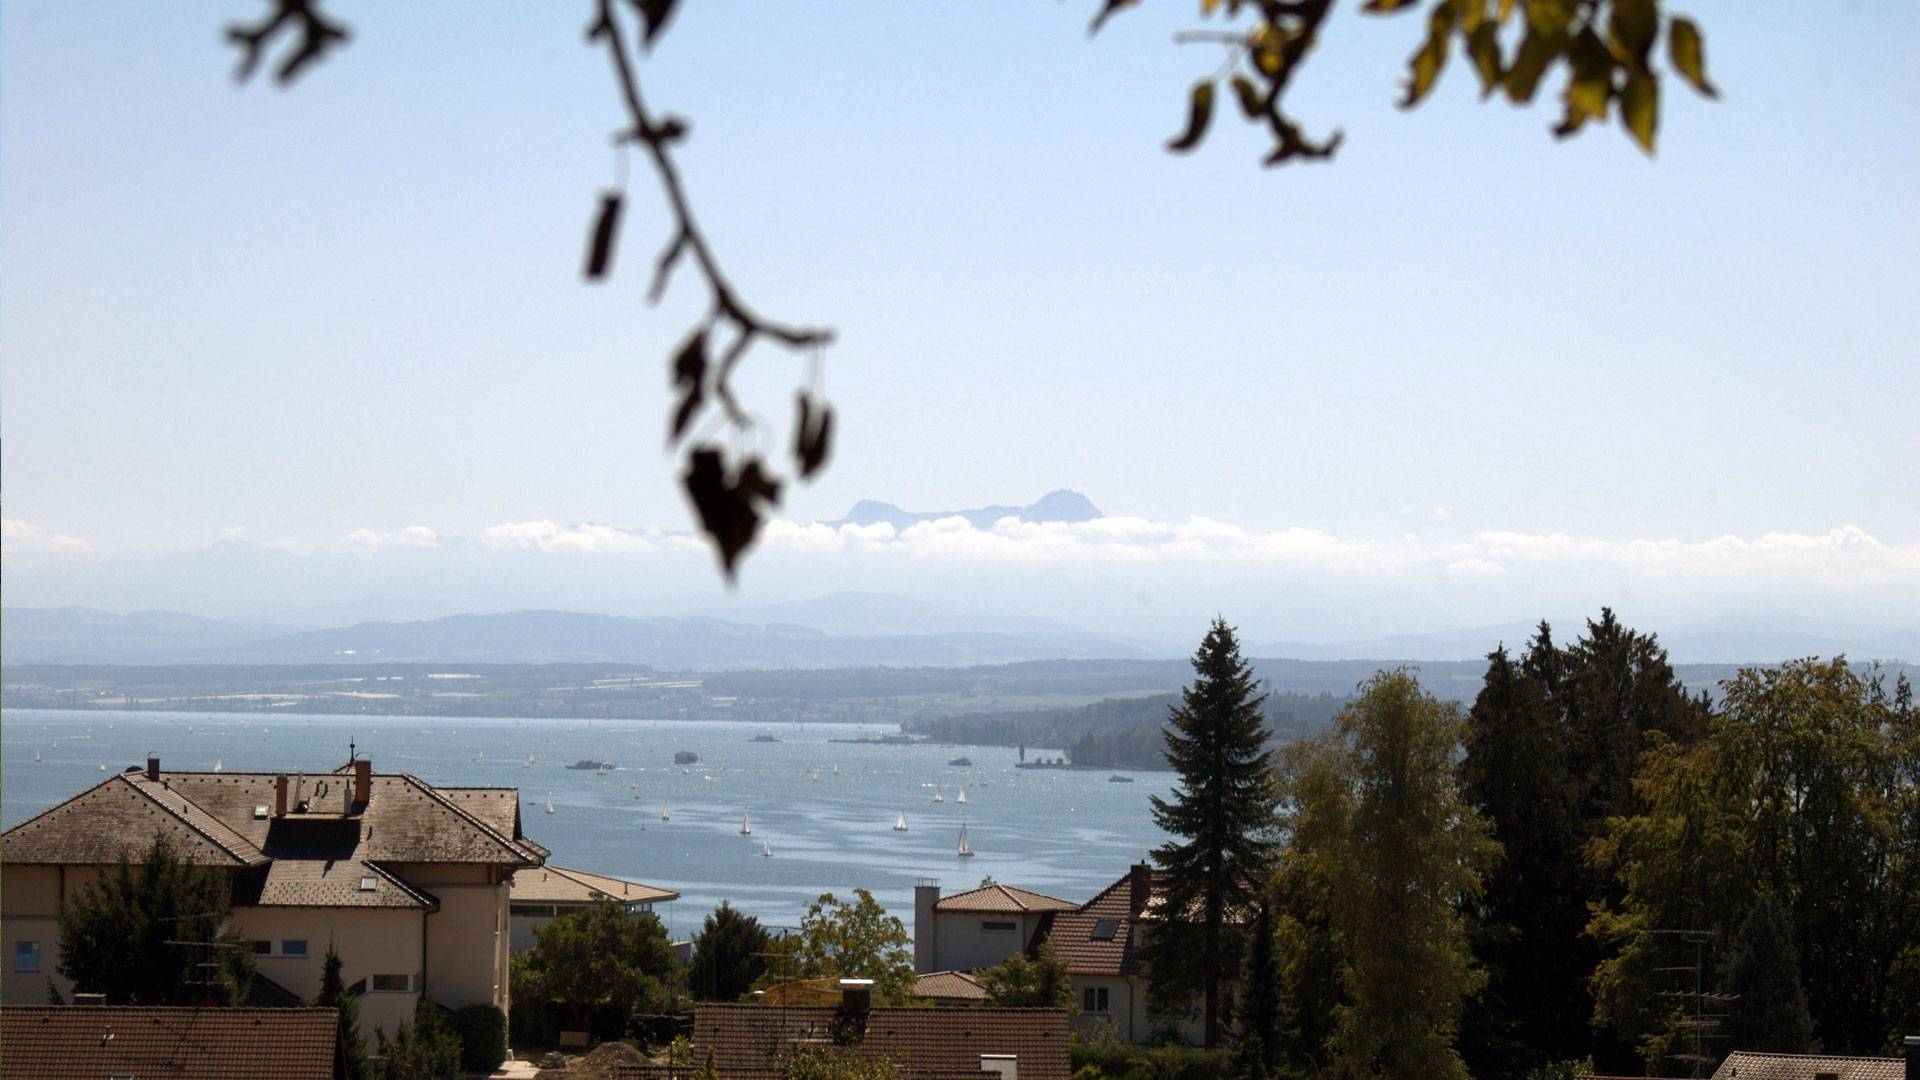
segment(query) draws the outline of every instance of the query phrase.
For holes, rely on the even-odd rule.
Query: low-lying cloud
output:
[[[54,553],[83,553],[91,550],[91,545],[84,539],[40,527],[19,519],[0,519],[0,546],[11,552]]]

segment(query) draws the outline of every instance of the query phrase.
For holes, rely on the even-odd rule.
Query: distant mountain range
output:
[[[670,670],[855,667],[871,665],[951,666],[1056,659],[1121,658],[1149,655],[1136,644],[1070,630],[1015,632],[951,630],[918,633],[838,634],[782,621],[759,624],[696,616],[641,618],[542,610],[460,615],[410,622],[364,622],[337,628],[302,630],[201,618],[169,612],[143,612],[122,616],[85,608],[6,609],[4,613],[4,657],[7,664],[284,664],[357,662],[512,663],[623,662]],[[955,613],[947,613],[948,624],[960,625]]]
[[[851,525],[867,526],[885,522],[900,531],[919,523],[960,516],[977,529],[989,529],[999,520],[1010,517],[1029,522],[1081,522],[1099,519],[1104,515],[1087,497],[1075,491],[1060,488],[1026,506],[993,505],[970,509],[923,512],[906,511],[890,503],[864,499],[856,503],[845,517],[824,523],[832,526]]]

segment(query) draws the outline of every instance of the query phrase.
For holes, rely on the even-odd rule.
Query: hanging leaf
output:
[[[1093,19],[1089,27],[1089,36],[1096,35],[1108,19],[1122,9],[1136,2],[1136,0],[1104,0],[1103,6]]]
[[[677,0],[631,0],[643,19],[643,43],[650,48],[657,35],[664,27],[674,10]]]
[[[1543,33],[1531,25],[1504,77],[1504,86],[1509,100],[1516,104],[1524,104],[1531,100],[1546,69],[1569,45],[1565,31]]]
[[[705,377],[708,365],[706,350],[706,327],[700,327],[682,346],[675,356],[673,364],[673,379],[681,394],[681,401],[675,412],[670,430],[670,442],[677,442],[684,434],[692,419],[705,401]]]
[[[1705,76],[1703,38],[1698,28],[1691,20],[1677,17],[1671,20],[1669,31],[1670,59],[1675,69],[1694,86],[1697,91],[1710,98],[1718,98],[1717,90]]]
[[[1250,119],[1257,118],[1265,111],[1261,93],[1255,84],[1244,76],[1235,75],[1231,81],[1232,86],[1236,94],[1239,105],[1244,115]]]
[[[1481,80],[1483,99],[1491,94],[1500,84],[1502,77],[1501,59],[1498,38],[1499,26],[1494,20],[1488,19],[1480,22],[1470,35],[1468,42],[1468,53]]]
[[[753,542],[763,519],[761,504],[772,504],[778,501],[779,485],[762,470],[758,459],[749,459],[736,476],[729,477],[720,449],[709,444],[696,447],[689,456],[689,466],[683,477],[683,485],[696,512],[702,531],[714,541],[724,570],[730,582],[734,581],[738,559]]]
[[[1191,94],[1190,113],[1186,130],[1182,135],[1166,144],[1169,150],[1175,152],[1187,152],[1197,146],[1203,139],[1210,123],[1214,96],[1214,88],[1211,82],[1203,81],[1195,85]]]
[[[1611,94],[1615,61],[1612,54],[1590,25],[1576,35],[1568,51],[1570,73],[1565,98],[1566,110],[1563,122],[1553,130],[1556,135],[1563,138],[1575,134],[1589,119],[1604,121]]]
[[[1651,73],[1630,72],[1620,97],[1622,119],[1629,133],[1644,152],[1651,156],[1654,151],[1658,104],[1658,85]]]
[[[823,466],[830,449],[833,415],[831,407],[823,403],[816,407],[810,395],[803,391],[798,396],[798,418],[796,423],[794,455],[799,464],[799,475],[802,480],[810,479]]]
[[[1659,16],[1653,0],[1613,0],[1608,26],[1609,42],[1620,61],[1634,71],[1646,71],[1649,53],[1657,35]]]
[[[1455,23],[1454,4],[1449,0],[1443,0],[1430,14],[1428,35],[1425,42],[1410,61],[1410,75],[1405,99],[1401,103],[1402,108],[1411,108],[1429,93],[1445,64]]]
[[[584,271],[587,280],[596,281],[604,278],[609,267],[623,203],[622,193],[609,191],[603,194],[597,215]]]
[[[1415,0],[1370,0],[1362,6],[1362,10],[1371,13],[1390,13],[1411,5]]]

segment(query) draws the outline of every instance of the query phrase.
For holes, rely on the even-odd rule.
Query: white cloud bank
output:
[[[353,552],[367,554],[387,548],[437,548],[441,546],[440,538],[434,530],[425,526],[407,526],[397,531],[384,533],[364,528],[353,531],[344,540],[345,549]]]
[[[1258,532],[1200,516],[1178,523],[1112,516],[1082,523],[1035,523],[1006,518],[983,530],[956,516],[898,528],[886,523],[863,526],[770,521],[760,535],[760,552],[819,557],[843,554],[938,562],[979,569],[991,566],[1214,567],[1310,576],[1424,578],[1467,581],[1594,571],[1655,582],[1687,580],[1727,585],[1788,580],[1818,586],[1920,585],[1920,546],[1887,544],[1853,525],[1818,533],[1769,532],[1752,538],[1727,535],[1698,540],[1580,538],[1561,533],[1486,531],[1462,537],[1402,536],[1359,539],[1303,527]],[[705,550],[704,542],[685,534],[597,525],[561,526],[544,520],[494,525],[483,531],[482,542],[493,549],[621,555]]]
[[[18,519],[0,519],[0,546],[9,551],[41,553],[83,553],[91,550],[91,546],[86,540],[63,533],[51,531]]]

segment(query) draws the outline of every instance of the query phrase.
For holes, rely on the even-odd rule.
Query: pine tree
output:
[[[1724,966],[1723,984],[1727,992],[1736,996],[1722,1034],[1728,1036],[1723,1045],[1743,1050],[1805,1054],[1813,1045],[1813,1022],[1801,980],[1798,955],[1784,910],[1771,894],[1763,894],[1754,904],[1734,938]]]
[[[1273,917],[1270,904],[1263,902],[1253,925],[1241,991],[1240,1007],[1236,1018],[1233,1057],[1236,1074],[1244,1080],[1276,1080],[1281,1074],[1283,1062],[1282,1045],[1284,1018],[1282,1014],[1281,988],[1282,976],[1275,950]]]
[[[366,1054],[365,1039],[358,1031],[359,999],[345,990],[340,957],[330,941],[324,960],[321,989],[315,1001],[316,1006],[335,1008],[339,1014],[334,1070],[335,1080],[369,1080],[371,1072]]]
[[[417,1004],[412,1024],[402,1023],[391,1040],[376,1030],[383,1059],[382,1080],[459,1080],[461,1073],[461,1045],[459,1037],[442,1019],[439,1006],[423,997]]]
[[[231,905],[231,883],[223,871],[186,862],[163,836],[157,834],[136,867],[123,855],[115,869],[81,889],[60,913],[58,924],[61,958],[58,969],[79,991],[104,993],[108,1004],[168,1005],[237,1004],[244,1000],[253,971],[251,955],[233,928],[224,925]],[[199,967],[211,960],[216,968]]]
[[[700,934],[695,940],[688,978],[690,992],[701,1000],[734,1001],[746,993],[766,970],[766,955],[770,946],[770,936],[755,917],[744,914],[723,900],[717,909],[707,916]]]
[[[1151,797],[1154,822],[1177,839],[1152,852],[1165,882],[1158,919],[1149,931],[1150,1001],[1156,1010],[1170,1015],[1187,1012],[1195,995],[1201,998],[1205,1046],[1218,1046],[1240,951],[1240,925],[1246,918],[1274,862],[1276,815],[1261,706],[1266,696],[1256,691],[1252,670],[1241,658],[1233,628],[1217,617],[1191,660],[1196,676],[1170,714],[1165,755],[1179,778],[1172,801]]]

